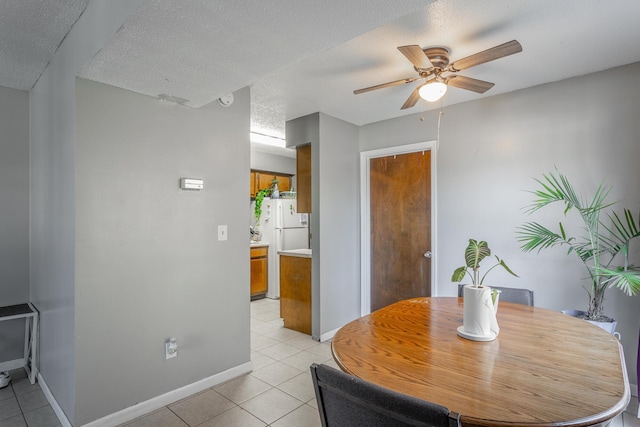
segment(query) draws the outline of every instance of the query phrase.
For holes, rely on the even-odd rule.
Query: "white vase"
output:
[[[458,334],[464,338],[480,341],[490,341],[496,338],[499,332],[499,328],[496,317],[499,294],[495,294],[495,301],[492,295],[492,291],[490,287],[482,286],[466,285],[463,289],[464,294],[463,309],[463,325],[458,328]]]

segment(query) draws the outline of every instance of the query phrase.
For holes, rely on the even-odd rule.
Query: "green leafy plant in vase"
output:
[[[497,263],[487,270],[484,275],[480,276],[480,263],[486,258],[491,256],[491,251],[487,242],[470,239],[464,254],[466,265],[456,268],[451,278],[453,282],[461,282],[467,274],[471,279],[472,284],[463,286],[464,305],[463,310],[463,325],[458,328],[458,334],[464,338],[479,341],[489,341],[495,339],[499,332],[496,316],[500,291],[483,285],[484,280],[489,272],[499,266],[512,275],[518,277],[506,264],[503,260],[496,256]],[[486,304],[489,297],[492,304]],[[491,309],[487,309],[490,305]]]
[[[499,266],[513,276],[518,277],[506,264],[503,260],[496,256],[497,263],[491,267],[480,277],[480,264],[483,260],[491,255],[491,251],[486,241],[478,241],[473,239],[469,239],[469,243],[465,250],[464,255],[466,265],[456,268],[451,278],[452,282],[461,283],[466,274],[471,278],[473,286],[478,287],[482,286],[487,275],[490,271]]]
[[[568,246],[567,255],[574,253],[583,264],[588,276],[589,283],[585,288],[589,297],[589,306],[583,318],[591,321],[604,322],[613,322],[603,311],[604,296],[608,288],[617,287],[630,296],[640,293],[640,270],[629,263],[629,246],[631,241],[640,236],[640,212],[636,220],[629,209],[623,209],[621,213],[607,212],[608,222],[601,221],[601,215],[614,204],[606,201],[611,188],[600,184],[591,198],[580,197],[567,177],[558,172],[545,174],[541,179],[534,179],[540,185],[537,190],[531,192],[535,197],[534,202],[525,209],[528,214],[532,214],[549,205],[558,203],[564,205],[563,217],[575,212],[581,221],[580,225],[569,231],[561,221],[555,231],[536,222],[528,222],[518,227],[518,239],[522,244],[521,248],[524,252],[539,251],[556,246]]]

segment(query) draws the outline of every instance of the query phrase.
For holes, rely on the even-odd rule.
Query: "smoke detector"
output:
[[[232,93],[231,93],[219,98],[217,100],[220,105],[224,107],[228,107],[232,105],[234,101],[234,97]]]

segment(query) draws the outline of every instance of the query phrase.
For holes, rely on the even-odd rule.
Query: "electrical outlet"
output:
[[[172,358],[177,357],[178,353],[177,341],[175,338],[171,338],[165,341],[165,358],[168,359]]]

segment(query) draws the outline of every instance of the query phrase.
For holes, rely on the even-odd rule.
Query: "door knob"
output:
[[[432,253],[431,251],[427,251],[422,255],[426,258],[430,259],[432,257]]]

